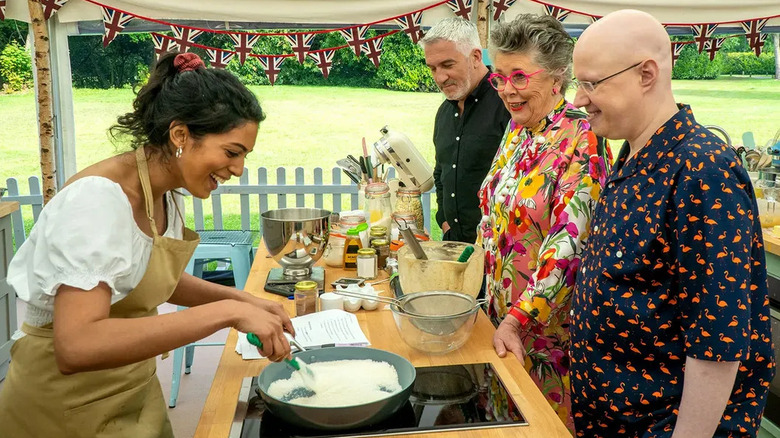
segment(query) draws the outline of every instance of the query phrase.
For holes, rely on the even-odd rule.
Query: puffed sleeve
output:
[[[9,281],[22,298],[45,302],[54,297],[62,284],[90,291],[101,282],[107,284],[115,294],[117,281],[131,274],[132,262],[134,220],[128,199],[119,185],[107,179],[98,177],[85,177],[73,183],[53,198],[43,210],[27,241],[23,244],[9,266]]]

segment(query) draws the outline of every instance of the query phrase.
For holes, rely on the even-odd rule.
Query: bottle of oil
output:
[[[344,270],[357,270],[357,260],[358,250],[362,248],[362,243],[357,229],[353,228],[347,231],[346,239],[344,247]]]

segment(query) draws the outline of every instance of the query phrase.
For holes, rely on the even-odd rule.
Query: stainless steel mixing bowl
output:
[[[330,210],[311,208],[285,208],[267,211],[261,214],[263,240],[269,253],[284,269],[284,276],[289,277],[300,277],[309,275],[312,267],[322,255],[326,247],[329,235]]]

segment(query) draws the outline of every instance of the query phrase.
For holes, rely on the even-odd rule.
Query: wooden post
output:
[[[488,47],[489,25],[488,7],[490,3],[490,0],[478,0],[477,5],[477,22],[476,24],[478,31],[482,48],[487,49]]]
[[[36,70],[39,135],[40,162],[42,178],[43,198],[45,205],[56,193],[56,172],[54,164],[54,130],[51,87],[50,52],[48,31],[41,3],[32,0],[28,0],[28,7],[31,20],[30,24],[34,38],[34,58]]]
[[[774,78],[777,80],[780,80],[780,33],[774,33],[773,36],[774,49],[775,61],[775,74]]]

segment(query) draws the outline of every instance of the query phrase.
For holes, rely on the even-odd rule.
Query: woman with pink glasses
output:
[[[571,295],[579,265],[581,251],[588,236],[591,213],[606,177],[611,154],[592,132],[584,114],[565,100],[564,94],[571,81],[571,58],[573,43],[561,24],[552,17],[525,14],[498,26],[491,34],[491,57],[496,71],[488,77],[511,115],[511,120],[491,168],[479,191],[483,217],[478,230],[478,241],[486,250],[488,314],[498,327],[494,337],[494,348],[501,358],[511,351],[523,363],[562,420],[573,430],[573,423],[570,416],[569,345],[568,327]]]

